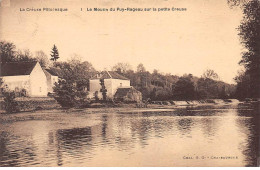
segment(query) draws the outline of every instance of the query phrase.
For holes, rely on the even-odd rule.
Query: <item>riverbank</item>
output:
[[[38,115],[42,112],[52,112],[58,110],[64,112],[81,112],[83,111],[89,113],[97,113],[104,112],[102,113],[115,112],[122,112],[133,111],[140,112],[150,110],[155,111],[158,109],[162,110],[163,109],[173,109],[190,106],[209,105],[224,105],[237,104],[241,102],[235,99],[212,99],[204,100],[182,101],[152,101],[151,103],[143,104],[145,103],[139,104],[131,103],[125,104],[127,103],[94,103],[90,104],[89,108],[77,109],[76,108],[72,109],[64,109],[57,103],[55,99],[47,97],[49,98],[17,98],[16,100],[18,104],[20,112],[14,114],[16,115],[31,112],[37,112]],[[5,114],[3,106],[3,100],[0,100],[0,114]]]
[[[0,116],[0,123],[7,123],[23,121],[38,120],[42,120],[59,121],[62,117],[70,115],[76,117],[86,115],[112,114],[114,113],[125,114],[138,114],[142,113],[146,114],[163,113],[167,113],[180,112],[180,115],[183,115],[181,110],[191,111],[189,115],[193,115],[192,111],[200,109],[209,110],[217,110],[222,111],[226,109],[239,108],[243,110],[247,110],[252,107],[252,103],[244,103],[239,107],[238,107],[241,103],[234,104],[230,103],[223,104],[205,103],[204,104],[184,106],[185,105],[163,105],[151,104],[146,108],[138,108],[133,104],[121,104],[120,107],[110,107],[88,108],[84,108],[80,109],[74,108],[68,109],[58,108],[54,109],[36,110],[24,112],[15,113],[11,114],[2,113]]]

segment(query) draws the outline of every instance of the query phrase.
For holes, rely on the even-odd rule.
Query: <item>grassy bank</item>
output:
[[[15,100],[17,101],[18,107],[20,112],[25,112],[29,111],[42,110],[55,109],[60,108],[59,104],[57,103],[55,99],[47,97],[43,98],[34,98],[22,97],[20,98],[16,98]],[[4,102],[2,97],[0,100],[0,113],[4,113]]]

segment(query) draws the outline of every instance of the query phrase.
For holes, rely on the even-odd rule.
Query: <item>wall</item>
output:
[[[92,98],[94,97],[95,90],[96,91],[100,92],[99,93],[99,98],[103,97],[102,96],[100,93],[101,86],[100,85],[100,80],[98,79],[93,79],[95,80],[90,80],[90,86],[89,97]]]
[[[112,86],[111,93],[113,97],[119,87],[130,87],[130,80],[125,80],[115,79],[111,79],[112,81]]]
[[[58,76],[54,76],[48,73],[47,77],[46,75],[47,79],[47,92],[50,93],[48,92],[53,93],[53,88],[56,81],[58,84]]]
[[[30,75],[31,91],[31,97],[43,97],[47,96],[47,80],[46,76],[43,71],[40,65],[37,63],[32,71]]]
[[[51,78],[51,74],[46,71],[45,70],[46,75],[45,73],[46,77],[47,83],[47,92],[52,92]]]
[[[113,98],[115,93],[116,93],[117,88],[121,86],[122,85],[124,87],[129,87],[130,85],[130,80],[111,79],[105,79],[104,81],[106,89],[107,89],[107,97],[109,98]],[[102,96],[102,93],[100,91],[101,88],[100,81],[99,79],[93,79],[95,80],[90,80],[90,86],[89,97],[91,98],[95,97],[94,96],[95,91],[98,91],[98,96],[101,100]]]
[[[12,91],[16,89],[20,91],[20,90],[25,89],[28,95],[30,95],[31,91],[30,90],[30,79],[29,75],[22,75],[18,76],[7,76],[3,77],[4,85],[5,83],[8,87],[8,89]]]

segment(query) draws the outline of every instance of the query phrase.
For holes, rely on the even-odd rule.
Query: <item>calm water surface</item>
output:
[[[68,113],[63,111],[45,111],[46,113],[39,112],[31,116],[26,120],[19,118],[14,121],[10,121],[5,118],[1,118],[0,131],[0,166],[256,166],[257,158],[257,154],[259,154],[259,138],[258,129],[259,118],[258,109],[245,105],[222,105],[190,107],[159,111],[133,112],[96,113],[90,114],[79,112]],[[224,159],[220,157],[229,157],[229,159]]]

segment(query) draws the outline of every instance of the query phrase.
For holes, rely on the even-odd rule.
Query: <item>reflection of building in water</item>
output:
[[[74,162],[77,161],[77,158],[84,157],[84,158],[88,157],[90,158],[92,154],[92,136],[91,127],[87,127],[83,128],[79,128],[65,129],[60,129],[56,131],[57,147],[57,157],[58,165],[62,165],[64,162],[64,160],[66,160],[66,164],[70,164],[72,159],[73,159]]]
[[[114,145],[122,149],[132,147],[132,146],[134,142],[131,134],[130,124],[130,120],[123,117],[122,116],[124,115],[110,114],[103,114],[100,116],[101,124],[93,126],[92,125],[91,131],[94,135],[93,136],[93,143],[98,142],[100,143],[100,140],[102,140],[102,143],[105,143],[109,145]]]

